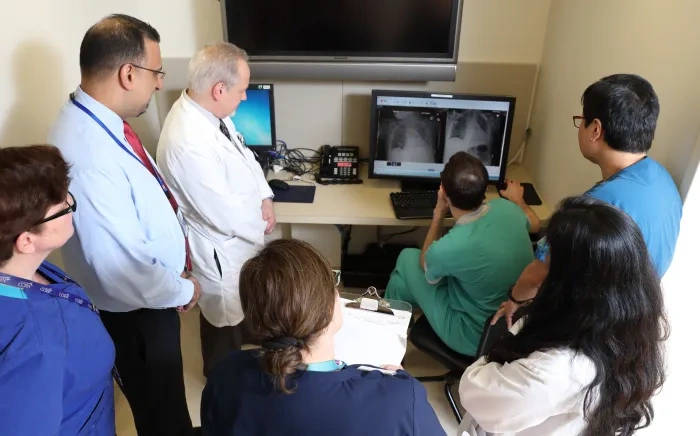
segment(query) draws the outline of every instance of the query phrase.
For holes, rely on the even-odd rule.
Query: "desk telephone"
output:
[[[321,150],[321,156],[319,172],[316,178],[318,183],[326,185],[331,184],[358,184],[363,182],[359,177],[359,147],[355,146],[336,146],[324,145]]]

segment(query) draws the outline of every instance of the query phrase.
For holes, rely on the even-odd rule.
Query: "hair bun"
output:
[[[277,338],[273,338],[267,341],[262,342],[262,347],[269,350],[281,350],[289,348],[301,348],[302,342],[296,339],[289,337],[279,337]]]

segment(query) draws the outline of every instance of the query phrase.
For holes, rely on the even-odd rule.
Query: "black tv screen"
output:
[[[275,1],[254,0],[225,0],[224,21],[226,39],[247,51],[253,59],[295,57],[344,59],[415,59],[445,61],[456,59],[456,38],[459,9],[459,0],[284,0]]]

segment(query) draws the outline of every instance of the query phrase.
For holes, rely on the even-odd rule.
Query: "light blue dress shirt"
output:
[[[82,285],[98,309],[113,312],[124,312],[145,308],[169,308],[185,305],[190,302],[194,291],[193,283],[180,277],[185,265],[185,239],[180,223],[158,182],[143,164],[125,151],[88,115],[69,100],[62,109],[49,135],[49,143],[58,147],[71,166],[71,190],[78,204],[77,212],[73,214],[75,234],[61,250],[66,271]],[[76,100],[94,113],[127,148],[131,148],[124,134],[123,120],[114,112],[92,98],[78,87],[75,93]]]

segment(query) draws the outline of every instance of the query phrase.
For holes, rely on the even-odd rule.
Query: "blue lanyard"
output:
[[[34,289],[56,298],[61,298],[89,309],[95,313],[99,313],[97,308],[91,302],[89,298],[76,295],[71,289],[76,288],[80,288],[78,284],[63,273],[46,263],[43,263],[40,267],[38,272],[45,276],[50,281],[59,282],[48,285],[43,284],[29,280],[22,279],[17,277],[0,273],[0,283],[20,289],[24,291]]]
[[[93,112],[76,100],[74,93],[70,93],[70,99],[73,104],[84,112],[94,120],[116,143],[123,150],[145,167],[147,168],[147,163],[142,161],[121,142],[109,129]],[[154,167],[155,178],[156,178],[166,196],[169,194],[168,188],[160,176],[156,168]]]
[[[331,372],[343,369],[346,365],[346,363],[342,361],[338,360],[323,361],[325,362],[311,363],[306,365],[304,369],[308,371],[321,372]]]

